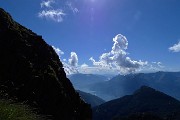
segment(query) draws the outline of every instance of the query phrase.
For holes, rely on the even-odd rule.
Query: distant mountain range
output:
[[[76,74],[69,76],[69,78],[73,84],[76,90],[77,89],[97,96],[107,101],[121,97],[125,95],[132,94],[132,92],[139,88],[140,86],[145,85],[152,87],[163,92],[180,100],[180,92],[179,94],[180,88],[180,72],[158,72],[154,73],[142,73],[123,75],[118,75],[114,77],[109,77],[100,75],[86,74]]]
[[[114,99],[130,94],[141,86],[144,85],[146,85],[154,88],[163,92],[180,100],[180,92],[179,94],[180,88],[180,72],[158,72],[154,73],[141,73],[125,75],[120,75],[116,76],[111,79],[107,81],[106,80],[98,83],[97,81],[96,83],[89,85],[85,85],[86,89],[90,91],[90,93],[94,94],[103,99],[107,101],[110,100]],[[84,80],[79,77],[79,84]],[[83,91],[80,86],[79,85],[79,89]],[[76,84],[74,87],[76,88]]]
[[[67,76],[70,80],[75,88],[75,89],[79,90],[93,94],[93,91],[90,91],[90,86],[94,86],[96,84],[104,82],[109,80],[111,78],[108,76],[99,75],[89,74],[83,74],[77,73],[79,74],[74,74]]]
[[[131,95],[127,95],[121,98],[116,99],[105,103],[101,105],[94,108],[93,109],[93,119],[96,120],[113,120],[111,119],[118,120],[180,120],[180,101],[177,100],[172,97],[167,95],[152,88],[146,86],[142,86],[141,88],[137,90]]]
[[[91,107],[94,107],[102,104],[106,102],[102,99],[96,96],[89,93],[83,92],[79,90],[76,91],[80,94],[81,99],[85,101],[87,103],[91,105]]]

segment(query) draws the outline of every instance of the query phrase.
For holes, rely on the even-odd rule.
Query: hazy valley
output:
[[[158,72],[154,73],[141,73],[125,75],[118,75],[114,77],[113,76],[110,80],[106,77],[101,75],[101,79],[96,75],[88,74],[90,75],[84,74],[85,75],[81,74],[76,74],[69,77],[75,88],[76,89],[93,94],[98,96],[106,101],[114,99],[121,97],[125,95],[132,94],[135,90],[144,85],[149,86],[165,93],[175,98],[180,100],[180,95],[178,92],[180,89],[180,72]]]

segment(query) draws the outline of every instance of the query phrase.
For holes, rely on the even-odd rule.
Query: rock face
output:
[[[76,93],[70,81],[66,77],[63,67],[62,63],[60,61],[58,56],[50,45],[47,44],[42,38],[42,37],[37,35],[30,30],[24,27],[13,20],[10,15],[0,8],[0,70],[0,89],[1,93],[9,95],[8,97],[19,102],[23,102],[33,107],[37,108],[38,112],[52,117],[49,117],[54,120],[82,120],[91,119],[91,111],[90,106],[83,102],[80,98],[78,93]]]

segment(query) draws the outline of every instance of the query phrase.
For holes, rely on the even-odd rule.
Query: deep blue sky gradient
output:
[[[68,59],[72,51],[76,52],[78,56],[79,60],[79,65],[85,63],[91,66],[92,64],[89,58],[93,56],[97,60],[102,53],[110,51],[113,44],[112,39],[118,34],[125,35],[129,43],[127,51],[129,54],[128,56],[134,60],[141,60],[150,62],[162,62],[163,66],[165,66],[162,70],[175,71],[180,71],[180,53],[171,52],[168,48],[176,44],[180,41],[180,0],[93,0],[68,0],[74,2],[80,13],[74,14],[67,10],[62,22],[57,22],[40,18],[37,13],[43,9],[40,6],[41,0],[18,0],[14,1],[10,0],[1,0],[0,6],[11,14],[16,21],[25,26],[29,28],[38,34],[42,35],[46,42],[61,49],[65,53],[62,58]],[[57,8],[63,7],[64,3],[67,0],[62,0],[62,4],[56,5]]]

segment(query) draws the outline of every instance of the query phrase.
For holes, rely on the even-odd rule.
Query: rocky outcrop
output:
[[[60,61],[58,56],[50,45],[47,44],[42,38],[43,37],[34,33],[30,30],[24,27],[13,20],[9,14],[2,9],[0,9],[0,71],[0,90],[3,96],[7,96],[12,99],[19,102],[23,102],[33,107],[37,108],[38,112],[45,115],[50,116],[51,119],[58,120],[82,120],[91,119],[91,111],[90,106],[83,102],[80,98],[78,93],[76,93],[70,81],[66,77],[63,67],[62,63]]]

